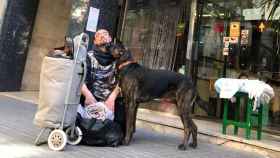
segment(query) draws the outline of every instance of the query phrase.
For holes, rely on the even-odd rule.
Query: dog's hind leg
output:
[[[137,132],[136,131],[136,127],[137,113],[138,105],[136,105],[136,109],[134,113],[134,117],[132,118],[134,118],[133,123],[133,133]]]
[[[194,122],[189,114],[186,115],[188,116],[186,116],[190,132],[188,139],[187,137],[187,142],[189,142],[190,135],[192,135],[192,141],[189,145],[190,147],[195,148],[197,147],[197,132],[198,132],[196,124]],[[193,105],[196,98],[196,96],[194,96],[190,104],[189,104],[190,106],[185,107],[190,109],[195,105]],[[185,111],[188,112],[190,111]]]
[[[190,89],[187,87],[183,87],[178,91],[176,99],[177,101],[177,105],[178,111],[182,121],[184,129],[184,138],[182,144],[181,143],[178,147],[179,150],[186,150],[190,136],[192,132],[191,120],[190,115],[191,110],[191,106],[194,95],[192,89]]]
[[[190,127],[192,138],[192,143],[189,144],[190,147],[195,148],[197,147],[197,138],[198,130],[196,125],[192,119],[191,118],[189,122],[190,124],[191,129]]]
[[[178,147],[179,150],[186,150],[187,148],[188,143],[190,136],[191,133],[190,124],[188,120],[191,118],[189,118],[183,114],[181,117],[182,122],[184,127],[184,136],[182,144],[181,143]]]

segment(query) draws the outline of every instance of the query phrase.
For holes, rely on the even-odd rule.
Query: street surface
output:
[[[166,136],[162,134],[156,133],[148,129],[138,128],[133,139],[133,140],[129,146],[121,146],[116,148],[106,147],[92,147],[79,145],[77,146],[70,146],[69,144],[63,152],[56,152],[49,150],[47,145],[43,145],[38,147],[33,145],[34,140],[39,132],[39,129],[32,124],[33,117],[36,110],[36,105],[20,101],[6,97],[0,95],[0,158],[51,158],[49,157],[58,158],[263,158],[264,156],[254,153],[240,150],[232,149],[228,147],[211,144],[198,140],[198,148],[194,149],[190,148],[186,151],[180,151],[176,148],[181,139],[180,137],[171,134]]]

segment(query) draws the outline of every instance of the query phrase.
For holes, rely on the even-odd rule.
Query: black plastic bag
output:
[[[81,129],[83,133],[83,137],[81,143],[81,144],[95,146],[108,146],[115,147],[122,144],[121,143],[123,138],[123,133],[121,128],[119,124],[115,122],[108,119],[104,120],[105,121],[94,119],[86,119],[82,118],[78,113],[77,122],[77,124]]]

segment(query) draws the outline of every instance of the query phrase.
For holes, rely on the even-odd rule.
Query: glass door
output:
[[[123,31],[121,39],[130,49],[133,53],[136,60],[145,66],[150,68],[157,69],[178,70],[180,66],[184,64],[184,60],[183,62],[181,56],[184,56],[184,52],[186,52],[181,49],[185,49],[182,44],[182,40],[186,40],[185,37],[185,27],[188,23],[186,21],[187,11],[186,9],[187,5],[186,1],[182,0],[141,0],[137,1],[129,0],[127,8],[127,14],[125,15]]]

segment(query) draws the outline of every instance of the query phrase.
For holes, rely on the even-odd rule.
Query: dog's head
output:
[[[117,61],[117,66],[122,64],[123,63],[130,61],[134,61],[132,54],[129,49],[126,48],[122,43],[123,42],[117,41],[116,44],[112,44],[109,49],[110,49],[111,52],[113,56]]]

